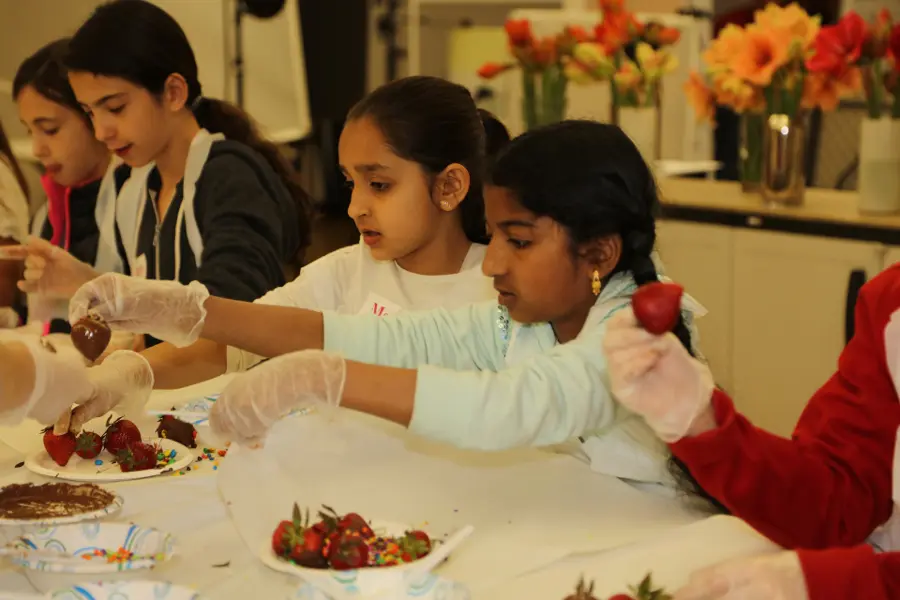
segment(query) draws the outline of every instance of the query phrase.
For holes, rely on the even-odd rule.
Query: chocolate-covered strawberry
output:
[[[102,318],[94,314],[88,314],[73,325],[71,331],[70,336],[75,347],[87,360],[94,362],[101,356],[108,346],[111,339],[111,330]]]
[[[369,566],[369,546],[359,535],[352,533],[348,533],[337,540],[331,548],[328,557],[328,563],[331,568],[335,570],[347,570],[363,568]]]
[[[157,457],[160,450],[158,447],[141,442],[137,442],[130,445],[125,449],[117,453],[117,462],[122,472],[129,472],[155,469],[157,465]]]
[[[291,561],[300,566],[312,568],[327,568],[328,564],[324,556],[324,549],[326,538],[325,532],[309,525],[309,512],[304,517],[296,503],[293,508],[292,520],[285,520],[280,523],[273,534],[272,543],[272,548],[276,555]]]

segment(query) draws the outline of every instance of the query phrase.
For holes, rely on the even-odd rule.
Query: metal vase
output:
[[[761,191],[764,201],[781,205],[794,206],[802,204],[805,191],[805,128],[801,117],[793,118],[784,114],[773,114],[768,117],[763,131],[763,167],[761,185]]]

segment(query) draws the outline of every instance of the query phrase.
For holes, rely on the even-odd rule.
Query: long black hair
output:
[[[589,121],[570,120],[532,130],[516,138],[498,155],[490,175],[491,184],[511,190],[522,206],[536,215],[549,217],[564,227],[568,233],[574,253],[579,245],[588,241],[618,234],[622,241],[622,255],[610,276],[620,272],[630,272],[637,285],[658,281],[659,277],[652,256],[656,240],[656,221],[659,205],[656,183],[648,166],[634,144],[618,126]],[[683,462],[673,455],[670,460],[670,470],[681,488],[704,498],[720,511],[726,512],[724,506],[700,487]],[[693,356],[690,331],[680,316],[673,333]]]
[[[213,133],[221,133],[228,139],[245,144],[263,157],[286,187],[298,206],[300,241],[298,255],[310,244],[311,203],[296,174],[276,145],[266,140],[260,135],[254,122],[241,108],[227,102],[203,96],[195,56],[186,35],[174,18],[157,6],[145,0],[115,0],[99,6],[71,39],[65,65],[69,70],[120,78],[144,88],[154,95],[161,95],[170,75],[178,73],[186,80],[188,88],[187,103],[200,126]]]
[[[484,212],[483,185],[486,165],[491,155],[504,147],[510,138],[505,126],[488,111],[477,109],[470,92],[464,87],[437,77],[413,76],[393,81],[378,88],[364,98],[351,109],[347,117],[348,121],[366,117],[371,118],[382,133],[394,153],[401,158],[418,163],[428,175],[436,175],[452,163],[462,164],[469,171],[470,183],[468,194],[460,207],[463,230],[470,241],[477,243],[487,243]]]

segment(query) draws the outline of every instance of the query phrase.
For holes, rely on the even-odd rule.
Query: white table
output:
[[[581,572],[598,578],[598,592],[622,590],[652,568],[661,584],[679,585],[690,570],[726,558],[773,550],[772,546],[730,518],[703,519],[673,499],[641,492],[617,480],[592,473],[588,466],[568,456],[530,450],[487,455],[460,451],[413,438],[397,427],[340,410],[339,414],[298,417],[280,423],[264,450],[254,454],[240,448],[224,460],[218,473],[207,467],[188,474],[110,485],[126,499],[121,518],[173,532],[178,538],[177,558],[157,570],[117,576],[151,578],[194,587],[208,598],[228,600],[248,597],[285,598],[298,586],[298,580],[265,568],[250,549],[259,547],[253,536],[267,536],[275,521],[286,516],[294,499],[314,507],[321,501],[372,516],[420,525],[437,534],[467,523],[475,524],[475,534],[440,572],[468,585],[476,598],[560,598],[569,593]],[[23,459],[22,451],[32,435],[36,448],[41,445],[35,429],[22,432],[0,431],[0,438],[21,448],[0,444],[0,485],[42,479],[14,465]],[[19,571],[0,563],[0,592],[41,592],[73,584],[86,578]],[[220,387],[222,380],[184,390],[154,394],[152,407],[171,407]],[[366,456],[359,454],[356,444],[379,450]],[[349,451],[360,459],[349,465],[342,453]],[[334,472],[336,461],[344,460],[339,473]],[[300,457],[284,463],[285,455]],[[261,455],[272,458],[257,464]],[[320,442],[333,439],[329,448]]]

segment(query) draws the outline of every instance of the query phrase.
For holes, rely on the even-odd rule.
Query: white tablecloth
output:
[[[324,501],[340,511],[357,511],[369,517],[410,523],[440,536],[468,523],[475,526],[475,533],[439,572],[469,586],[475,598],[562,598],[572,589],[581,573],[597,579],[599,593],[620,591],[652,569],[660,585],[678,586],[692,569],[727,558],[774,550],[773,546],[732,518],[707,518],[686,509],[678,499],[642,492],[620,481],[593,473],[587,465],[569,456],[534,450],[484,454],[460,451],[412,437],[401,428],[347,411],[291,418],[280,423],[262,451],[234,450],[215,472],[207,465],[190,473],[108,485],[126,499],[119,518],[173,532],[178,539],[177,558],[155,570],[116,576],[150,578],[194,587],[209,599],[286,598],[300,584],[298,579],[266,569],[255,556],[278,520],[288,517],[293,501],[314,509]],[[0,431],[0,485],[43,479],[15,465],[41,446],[36,424]],[[5,592],[42,592],[86,580],[81,577],[20,571],[0,562],[0,600]],[[222,387],[221,380],[177,391],[155,393],[150,406],[168,408]],[[0,536],[16,535],[8,527]]]

